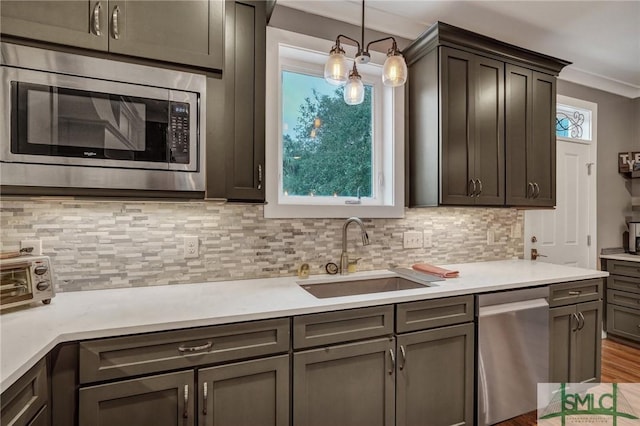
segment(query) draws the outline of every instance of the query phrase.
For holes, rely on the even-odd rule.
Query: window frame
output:
[[[347,200],[356,202],[357,197],[308,196],[288,196],[283,193],[282,182],[282,70],[322,76],[324,61],[333,42],[268,26],[267,30],[266,103],[266,158],[265,189],[266,203],[263,214],[267,218],[342,218],[352,216],[367,218],[404,218],[404,88],[390,88],[383,86],[380,77],[382,64],[387,55],[373,51],[371,64],[358,66],[364,83],[372,85],[374,91],[372,135],[373,139],[372,188],[373,197],[362,197],[359,204],[346,204]],[[355,47],[344,46],[348,59],[355,56]],[[295,48],[303,59],[292,59],[288,57]]]

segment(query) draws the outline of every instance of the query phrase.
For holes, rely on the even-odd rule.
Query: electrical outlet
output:
[[[487,245],[494,245],[495,243],[495,231],[490,229],[488,230],[487,231]]]
[[[424,232],[423,235],[423,247],[426,248],[432,248],[433,246],[432,238],[432,234],[427,232]]]
[[[408,231],[403,233],[403,248],[423,248],[423,233],[416,231]]]
[[[197,236],[184,236],[184,249],[183,256],[185,259],[190,258],[199,258],[199,240]]]
[[[42,241],[39,239],[35,239],[33,240],[22,240],[20,243],[20,248],[22,249],[30,247],[34,249],[28,254],[33,255],[41,255],[42,253]]]

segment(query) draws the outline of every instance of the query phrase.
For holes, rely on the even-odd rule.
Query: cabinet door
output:
[[[473,407],[474,389],[474,324],[463,324],[403,335],[397,337],[398,350],[396,420],[398,426],[427,424],[435,426],[454,425],[472,425],[474,421]]]
[[[99,385],[80,389],[79,394],[79,426],[110,425],[163,426],[191,426],[195,425],[194,416],[194,371],[187,371],[147,377]]]
[[[109,32],[109,52],[214,69],[222,69],[223,61],[224,0],[176,0],[160,1],[138,0],[112,0],[108,2]]]
[[[44,359],[39,362],[7,389],[3,391],[0,400],[0,424],[20,426],[29,424],[32,420],[34,424],[49,424],[48,419],[49,419],[48,412],[49,388],[46,364],[46,360]],[[42,419],[42,409],[47,414]],[[47,423],[42,423],[42,420],[47,420]]]
[[[8,35],[85,48],[106,51],[108,47],[107,26],[108,0],[97,1],[89,0],[45,1],[3,0],[0,10],[0,28],[3,34]]]
[[[556,190],[555,165],[556,152],[555,121],[556,86],[555,77],[523,68],[506,64],[505,134],[506,148],[506,205],[551,207],[555,205]]]
[[[265,3],[261,1],[247,1],[227,3],[225,62],[225,97],[226,101],[225,116],[224,146],[226,162],[224,168],[208,171],[211,175],[210,179],[226,181],[224,198],[235,200],[263,202],[265,197],[264,187],[265,175],[264,165],[265,149],[265,84],[266,26]]]
[[[476,55],[474,62],[474,72],[475,88],[474,109],[475,113],[474,126],[474,173],[472,177],[476,179],[478,195],[475,199],[476,204],[489,205],[503,205],[505,201],[504,192],[504,63]]]
[[[505,70],[505,136],[506,176],[506,205],[529,205],[534,189],[529,173],[531,172],[527,167],[527,149],[530,144],[532,127],[531,112],[533,107],[532,92],[532,71],[521,67],[507,64]]]
[[[576,382],[599,382],[601,370],[601,338],[602,308],[601,301],[593,301],[576,305],[576,312],[580,321],[576,333],[575,345],[572,349],[571,362],[571,381]]]
[[[556,145],[555,126],[556,104],[556,79],[552,76],[537,72],[532,72],[532,100],[533,104],[532,119],[532,138],[527,150],[527,169],[535,186],[536,193],[533,200],[533,205],[551,207],[555,205],[556,195]]]
[[[440,204],[469,205],[475,204],[475,199],[470,197],[472,186],[471,180],[474,179],[473,161],[475,154],[472,138],[472,134],[474,126],[474,96],[475,92],[474,79],[474,54],[444,47],[440,50],[440,88],[441,104],[440,108],[441,132],[441,177]]]
[[[359,426],[394,425],[395,344],[393,339],[386,338],[295,353],[293,365],[293,423],[297,426],[311,426],[342,425]]]
[[[571,376],[571,364],[572,348],[579,322],[576,316],[576,309],[575,304],[549,309],[550,317],[549,321],[550,331],[550,363],[549,382],[570,382]]]
[[[199,402],[198,407],[198,424],[202,426],[251,426],[256,425],[289,426],[289,355],[284,355],[276,357],[225,365],[199,370],[198,375]]]

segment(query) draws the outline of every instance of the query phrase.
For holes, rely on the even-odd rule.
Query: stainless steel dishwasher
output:
[[[537,384],[549,382],[549,330],[548,287],[543,287],[488,294],[478,296],[478,426],[491,425],[536,409],[537,391]]]

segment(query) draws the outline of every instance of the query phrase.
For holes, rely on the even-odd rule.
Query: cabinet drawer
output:
[[[473,295],[463,296],[397,304],[396,325],[397,333],[402,333],[456,324],[473,321],[474,313]]]
[[[617,335],[628,338],[633,340],[640,341],[640,310],[637,309],[607,304],[607,332],[613,335]]]
[[[393,305],[375,307],[306,315],[293,317],[293,347],[297,349],[350,341],[367,338],[389,335],[393,334]]]
[[[592,279],[587,280],[555,284],[550,286],[549,295],[549,306],[551,307],[584,302],[587,301],[602,299],[602,279]]]
[[[196,366],[284,352],[288,351],[290,332],[288,318],[278,319],[165,332],[80,342],[79,357],[80,383],[86,383],[181,368],[190,368]]]
[[[46,367],[46,361],[43,359],[4,392],[2,393],[0,415],[0,424],[5,425],[27,425],[32,420],[37,420],[35,418],[47,403],[48,399],[48,381]],[[37,424],[49,424],[47,423],[34,423]],[[45,410],[47,414],[49,410]]]
[[[610,275],[607,279],[607,289],[613,289],[627,291],[636,293],[640,293],[640,278],[630,277],[615,275]]]
[[[640,314],[640,294],[630,293],[616,290],[608,289],[607,292],[607,303],[611,303],[617,305],[638,309]]]
[[[613,274],[634,277],[640,277],[640,262],[635,262],[616,260],[607,259],[607,271]]]

